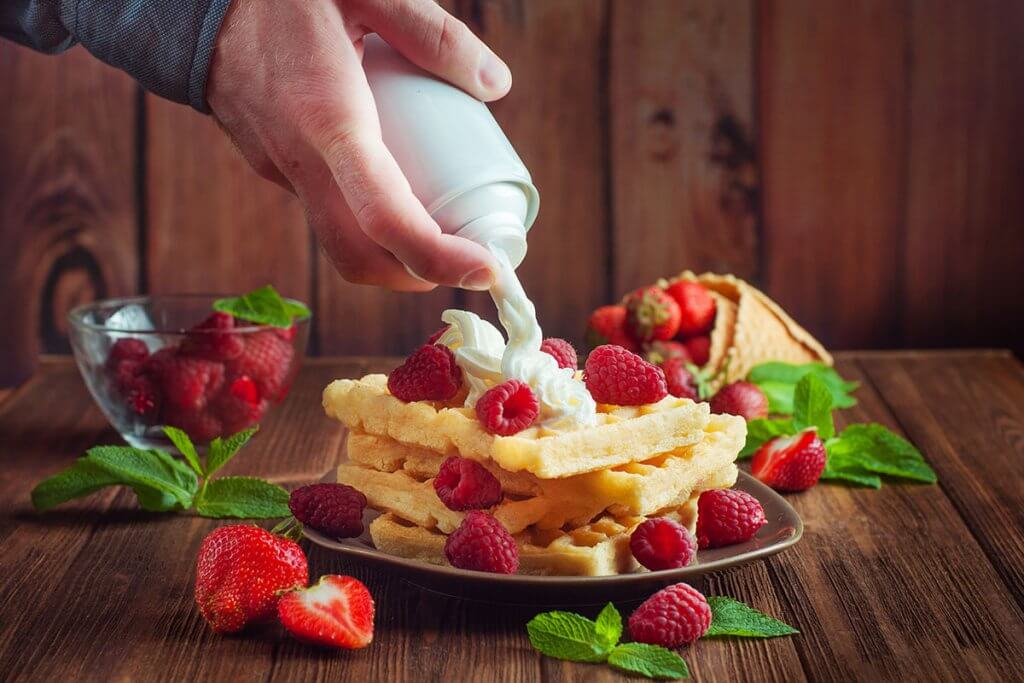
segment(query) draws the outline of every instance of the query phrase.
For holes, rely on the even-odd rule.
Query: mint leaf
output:
[[[190,507],[198,485],[197,477],[189,467],[161,451],[117,446],[100,446],[89,449],[84,459],[118,479],[119,483],[130,486],[138,492],[137,486],[143,487],[143,495],[147,500],[140,498],[140,503],[146,509],[161,511],[168,509],[184,509]],[[158,491],[171,496],[176,503],[172,506],[151,507],[153,498],[147,495],[146,489]]]
[[[859,385],[855,382],[845,381],[834,369],[821,363],[810,363],[799,365],[781,362],[770,362],[758,365],[749,372],[748,380],[758,385],[765,393],[769,401],[769,408],[772,413],[785,414],[793,414],[793,396],[796,384],[808,374],[813,374],[823,381],[830,392],[833,408],[839,409],[853,406],[857,403],[851,394]]]
[[[856,467],[877,474],[903,478],[925,483],[936,483],[937,476],[918,450],[906,440],[880,424],[857,424],[847,427],[828,449],[829,460],[834,460],[833,468],[841,470]]]
[[[233,435],[224,440],[219,437],[210,442],[207,459],[207,476],[211,476],[233,458],[236,453],[247,443],[258,429],[257,425]]]
[[[732,636],[768,638],[800,633],[787,624],[750,607],[743,603],[732,598],[723,596],[709,596],[707,599],[712,611],[712,624],[703,637]]]
[[[181,429],[171,426],[164,426],[162,429],[164,433],[181,453],[198,476],[203,476],[204,474],[196,448],[187,434]]]
[[[608,603],[602,610],[598,616],[595,625],[595,629],[598,637],[606,649],[611,649],[617,645],[622,635],[623,628],[621,615],[612,603]]]
[[[865,470],[854,464],[837,466],[826,461],[826,466],[820,477],[820,481],[839,481],[868,487],[876,489],[881,488],[881,481],[880,477]]]
[[[527,630],[532,646],[545,655],[570,661],[598,663],[607,660],[609,649],[597,634],[595,622],[572,612],[552,611],[539,614],[528,622]]]
[[[816,428],[819,436],[824,441],[831,438],[835,433],[831,410],[832,401],[830,393],[824,382],[815,373],[808,373],[797,384],[794,391],[794,399],[793,424],[796,430],[800,431],[812,427]]]
[[[70,467],[44,480],[35,486],[31,492],[31,498],[34,508],[38,511],[44,511],[75,498],[83,497],[105,487],[120,484],[119,478],[93,463],[80,458]]]
[[[738,455],[739,459],[750,457],[766,442],[777,436],[794,434],[796,430],[791,419],[770,419],[762,418],[748,421],[747,426],[747,439],[744,447]]]
[[[289,493],[281,487],[261,479],[249,477],[223,477],[208,482],[196,498],[195,502],[196,510],[200,516],[218,518],[230,517],[248,519],[261,519],[285,517],[291,514],[288,505]]]
[[[225,298],[216,300],[213,305],[214,310],[231,314],[236,317],[253,322],[283,328],[291,327],[294,318],[309,317],[310,311],[305,305],[283,299],[270,284],[238,297]]]
[[[638,674],[653,679],[676,680],[689,678],[689,673],[685,661],[675,653],[659,646],[633,642],[620,645],[613,650],[608,658],[608,663],[612,666],[625,672]]]

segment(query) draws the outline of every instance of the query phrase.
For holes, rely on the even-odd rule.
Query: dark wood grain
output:
[[[14,385],[28,378],[39,351],[68,351],[66,311],[81,302],[133,292],[137,283],[136,253],[135,142],[137,85],[78,49],[58,59],[48,58],[7,42],[0,42],[0,81],[5,102],[0,108],[0,287],[0,315],[5,333],[0,334],[0,386]]]
[[[683,270],[730,272],[746,278],[758,276],[757,204],[759,192],[753,133],[755,12],[753,2],[663,2],[656,0],[637,3],[611,3],[609,74],[609,112],[611,131],[611,185],[614,210],[613,250],[614,292],[618,294]]]

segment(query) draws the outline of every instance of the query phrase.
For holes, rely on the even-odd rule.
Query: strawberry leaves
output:
[[[273,286],[267,285],[240,296],[218,299],[213,304],[213,310],[230,314],[237,318],[281,328],[289,328],[293,323],[295,318],[306,318],[311,315],[309,309],[299,302],[282,298]]]

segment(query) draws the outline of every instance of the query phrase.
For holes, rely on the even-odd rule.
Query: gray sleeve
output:
[[[0,0],[0,35],[40,51],[59,52],[79,43],[99,59],[126,72],[155,94],[173,101],[189,104],[199,111],[208,112],[205,97],[205,86],[216,37],[230,0]]]

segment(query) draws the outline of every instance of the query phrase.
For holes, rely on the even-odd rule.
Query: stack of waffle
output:
[[[373,542],[382,552],[443,565],[445,537],[459,526],[465,514],[448,509],[437,496],[432,481],[445,458],[456,455],[477,460],[499,479],[504,499],[490,511],[513,534],[520,546],[520,573],[549,575],[604,575],[639,570],[629,551],[629,534],[649,516],[670,516],[694,531],[699,493],[708,489],[732,487],[738,474],[734,462],[745,440],[745,422],[739,417],[710,414],[707,404],[669,397],[655,404],[636,407],[600,406],[596,426],[562,433],[535,426],[508,438],[487,434],[470,408],[427,402],[404,403],[389,394],[385,375],[370,375],[358,380],[337,380],[326,388],[323,399],[326,413],[348,426],[347,461],[338,467],[337,480],[361,490],[371,507],[383,512],[369,527]]]

